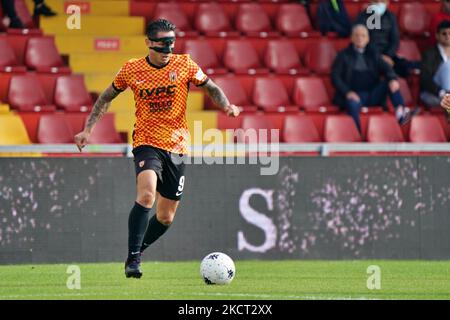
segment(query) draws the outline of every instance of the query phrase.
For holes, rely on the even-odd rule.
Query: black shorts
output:
[[[157,184],[157,190],[163,197],[177,201],[181,199],[183,193],[185,178],[184,174],[185,166],[183,155],[172,153],[168,151],[150,146],[145,145],[134,148],[132,151],[134,156],[136,178],[140,172],[151,169],[155,171],[158,177]]]

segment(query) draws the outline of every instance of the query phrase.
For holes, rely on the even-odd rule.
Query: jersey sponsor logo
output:
[[[151,102],[149,103],[150,111],[151,112],[155,112],[168,111],[172,109],[173,101],[171,100],[164,100],[166,101]]]
[[[175,71],[170,71],[169,74],[169,79],[172,83],[176,81],[177,79],[177,72]]]
[[[140,98],[146,99],[150,99],[152,98],[161,96],[165,94],[165,95],[169,95],[171,96],[175,94],[175,88],[178,86],[174,85],[170,85],[168,86],[164,86],[156,87],[149,89],[141,89],[139,90],[139,94]]]

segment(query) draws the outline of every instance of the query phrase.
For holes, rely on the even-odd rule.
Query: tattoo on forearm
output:
[[[109,107],[112,100],[120,94],[121,93],[117,91],[111,86],[110,86],[99,96],[93,107],[93,109],[91,113],[88,118],[86,125],[86,128],[91,129],[98,120],[105,114]]]
[[[205,86],[205,89],[208,95],[216,105],[223,109],[224,108],[230,104],[226,96],[222,90],[214,83],[210,80]]]

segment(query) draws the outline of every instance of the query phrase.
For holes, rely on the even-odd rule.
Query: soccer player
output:
[[[133,148],[137,185],[137,194],[135,203],[129,215],[128,224],[128,257],[125,263],[125,277],[141,278],[142,274],[140,263],[140,258],[143,251],[167,231],[173,220],[182,195],[185,181],[184,165],[179,156],[187,153],[186,144],[180,132],[187,132],[186,111],[186,104],[190,82],[199,87],[229,116],[236,117],[240,112],[238,107],[230,103],[221,89],[205,75],[199,66],[186,54],[173,54],[175,42],[175,25],[163,18],[152,22],[147,26],[145,43],[150,52],[146,57],[130,60],[120,69],[111,85],[101,94],[96,102],[83,130],[74,137],[75,142],[80,151],[87,143],[95,124],[107,110],[111,101],[128,87],[134,92],[136,121],[133,133]],[[156,212],[149,220],[150,212],[156,200]]]

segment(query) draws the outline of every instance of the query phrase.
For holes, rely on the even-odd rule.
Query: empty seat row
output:
[[[74,135],[81,130],[81,125],[73,125],[78,122],[71,121],[68,114],[53,113],[55,114],[43,114],[38,118],[36,132],[31,132],[34,128],[30,127],[26,128],[27,123],[18,116],[13,114],[0,114],[0,145],[15,144],[28,144],[34,140],[38,143],[49,143],[53,144],[66,143],[74,143]],[[96,144],[119,143],[123,143],[122,139],[115,127],[114,119],[115,115],[112,113],[106,113],[97,123],[89,138],[89,143]],[[83,116],[82,126],[87,119],[87,115]]]
[[[164,18],[173,22],[182,33],[196,31],[203,35],[212,36],[235,36],[239,34],[263,36],[278,35],[282,34],[295,37],[304,36],[315,36],[320,34],[313,30],[309,17],[305,9],[301,4],[295,3],[287,3],[271,6],[269,12],[265,6],[259,3],[254,2],[250,3],[243,3],[231,6],[225,6],[216,2],[212,2],[188,5],[181,5],[175,2],[159,3],[154,6],[152,13],[142,13],[139,15],[148,15],[153,19]]]
[[[39,143],[73,143],[74,136],[77,132],[72,128],[70,123],[66,118],[64,114],[50,114],[48,115],[42,115],[39,121],[38,133],[37,138]],[[119,134],[115,128],[114,119],[114,113],[108,113],[103,116],[101,120],[97,122],[89,138],[89,143],[93,144],[122,143],[122,140]]]
[[[315,143],[319,142],[342,143],[362,142],[363,138],[358,131],[352,118],[347,115],[330,115],[325,118],[323,133],[321,133],[318,127],[314,122],[312,118],[306,115],[289,115],[284,118],[281,130],[281,142],[292,143]],[[439,121],[436,116],[428,115],[421,115],[413,118],[406,139],[395,117],[389,114],[371,115],[367,123],[367,134],[366,138],[368,142],[378,143],[404,142],[407,140],[416,143],[427,143],[446,142],[447,140],[443,129]],[[274,141],[261,141],[260,137],[264,139],[271,136],[270,134],[265,134],[259,137],[260,129],[265,130],[276,129],[276,126],[271,122],[270,118],[259,115],[248,115],[243,117],[242,123],[242,127],[245,131],[238,132],[236,141],[242,143],[257,143],[276,142]],[[251,134],[246,130],[250,130]]]
[[[253,87],[247,87],[246,91],[244,87],[238,80],[233,77],[217,77],[213,79],[223,90],[232,103],[242,107],[244,111],[253,112],[260,109],[266,112],[298,112],[299,108],[311,112],[337,112],[338,108],[333,106],[322,78],[318,77],[308,77],[296,78],[292,93],[286,87],[281,79],[274,77],[259,77],[254,80]]]
[[[87,112],[91,110],[93,104],[92,99],[85,85],[83,76],[74,74],[70,75],[60,75],[44,80],[33,73],[24,73],[26,74],[15,75],[11,76],[6,96],[0,99],[8,103],[13,110],[17,110],[23,112],[52,112],[60,109],[69,112]]]
[[[71,72],[70,68],[64,65],[64,62],[56,47],[54,38],[50,36],[44,36],[25,38],[26,42],[24,50],[19,46],[14,47],[13,41],[14,37],[2,36],[0,39],[0,72],[24,72],[28,69],[46,73],[64,73],[66,74]]]
[[[226,41],[222,52],[217,52],[212,43],[207,40],[187,40],[184,44],[184,51],[190,54],[193,58],[208,74],[219,73],[224,73],[229,71],[240,74],[259,74],[273,72],[284,74],[305,74],[311,72],[322,74],[329,73],[336,54],[336,50],[332,42],[327,40],[312,42],[305,50],[303,57],[298,52],[293,42],[286,40],[274,40],[268,41],[262,57],[250,40],[241,39],[243,40],[230,40]]]

